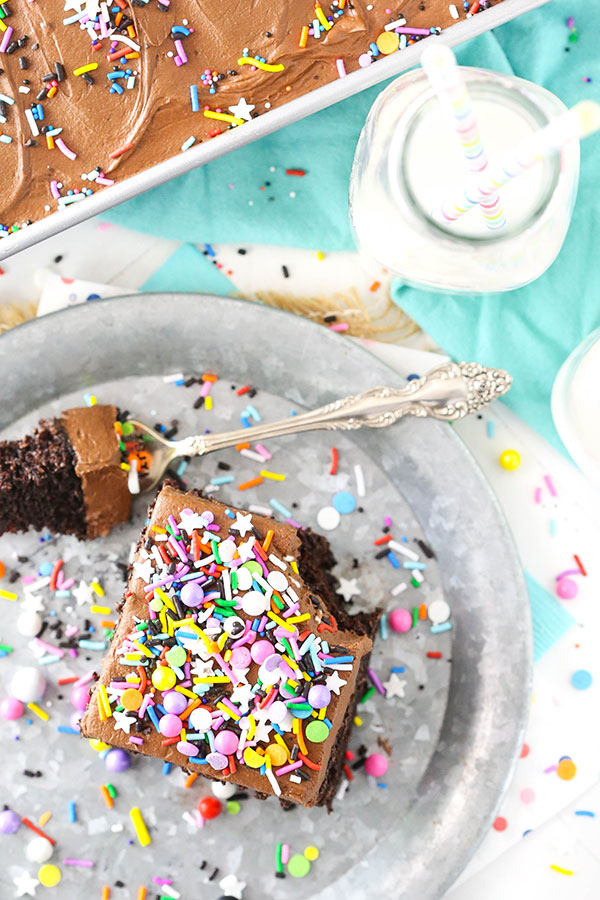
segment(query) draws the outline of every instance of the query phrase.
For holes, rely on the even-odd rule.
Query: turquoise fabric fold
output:
[[[141,287],[142,292],[167,292],[171,291],[211,293],[225,295],[234,290],[233,284],[213,263],[210,254],[205,255],[194,245],[187,243],[181,246]]]
[[[537,662],[564,633],[575,624],[576,620],[555,597],[554,597],[528,573],[525,572],[526,581],[529,594],[532,618],[534,661]]]

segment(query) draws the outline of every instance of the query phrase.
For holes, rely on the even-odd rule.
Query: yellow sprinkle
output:
[[[304,856],[310,861],[314,861],[320,856],[318,848],[312,845],[307,846],[304,851]]]
[[[243,57],[238,59],[238,65],[250,64],[264,71],[273,72],[283,71],[285,67],[281,64],[268,64],[260,61],[253,57]]]
[[[38,821],[39,827],[44,827],[52,817],[52,813],[48,811],[47,811],[40,816]]]
[[[268,479],[279,481],[285,480],[285,475],[278,473],[274,473],[263,469],[260,473],[261,476]]]
[[[126,653],[124,657],[126,660],[131,661],[136,661],[141,662],[142,658],[142,655],[138,653]]]
[[[274,737],[276,742],[285,750],[287,757],[288,762],[291,761],[291,757],[289,749],[287,745],[283,739],[279,734],[275,732]]]
[[[88,401],[88,405],[94,407],[97,403],[97,399],[96,395],[89,395]]]
[[[222,651],[225,644],[230,636],[226,633],[228,632],[223,632],[223,633],[219,638],[217,641],[217,646],[218,644],[219,651]]]
[[[294,626],[289,626],[286,621],[281,618],[271,611],[267,612],[267,616],[277,623],[279,626],[290,632],[294,632],[295,630]]]
[[[129,815],[134,826],[137,838],[142,846],[147,846],[152,842],[139,808],[135,807],[130,810]]]
[[[170,597],[158,586],[154,591],[154,592],[172,612],[177,613],[177,611]]]
[[[219,701],[216,706],[235,720],[238,720],[240,717],[240,715],[233,712],[229,707]]]
[[[234,116],[229,114],[222,113],[218,113],[208,110],[204,110],[204,116],[208,118],[215,119],[228,122],[237,125],[243,124],[245,120]]]
[[[49,717],[48,713],[37,705],[36,703],[32,702],[26,704],[28,709],[29,709],[44,721],[48,721]]]
[[[100,606],[95,606],[95,605],[90,608],[91,613],[95,613],[105,615],[111,614],[112,610],[110,607]]]
[[[206,677],[198,677],[193,679],[194,683],[201,684],[208,684],[229,683],[229,678],[221,676],[208,676]],[[197,695],[193,695],[194,697]]]
[[[326,715],[327,709],[325,706],[324,708],[320,709],[317,717],[320,721],[324,719]]]
[[[571,876],[573,875],[573,871],[551,864],[550,867],[553,870],[565,875]]]
[[[288,655],[282,653],[282,657],[294,670],[298,670],[299,668],[298,664]]]
[[[248,717],[247,717],[250,723],[250,727],[248,730],[247,739],[249,742],[253,739],[256,727],[256,721],[251,713]],[[294,722],[298,721],[294,718]]]
[[[321,261],[325,259],[325,256],[323,252],[321,251],[317,251],[316,256],[317,254],[317,259],[319,259]]]
[[[318,4],[315,7],[315,12],[320,22],[324,27],[326,31],[332,29],[332,24],[328,21],[323,12],[322,8]]]
[[[7,27],[3,20],[1,18],[0,21],[0,30],[2,31],[6,31]]]
[[[130,674],[126,675],[125,680],[128,682],[133,682],[137,683],[141,680],[138,675],[137,675]]]
[[[112,717],[112,711],[105,685],[101,684],[99,687],[98,692],[102,700],[105,712],[106,717],[108,718]]]
[[[179,692],[192,699],[197,699],[197,695],[191,691],[186,688],[179,686],[175,686],[174,690]]]
[[[129,464],[122,462],[121,461],[120,468],[125,471],[129,471],[131,467],[130,466]]]
[[[159,534],[165,534],[167,533],[166,529],[160,527],[156,525],[152,525],[151,530],[156,533]]]
[[[186,730],[187,729],[183,728],[182,729],[180,733],[180,737],[181,741],[187,741]]]
[[[232,653],[231,649],[228,649],[225,653],[223,657],[224,661],[228,663],[232,655]]]
[[[295,560],[290,561],[290,567],[291,567],[295,574],[299,574],[299,570],[297,564]]]
[[[362,726],[363,722],[363,721],[360,717],[356,716],[355,716],[353,721],[355,726],[358,727]]]
[[[154,658],[154,655],[148,648],[136,641],[132,641],[133,645],[142,653],[149,658]]]
[[[0,597],[13,601],[17,600],[18,596],[16,593],[11,592],[1,589],[0,590]]]
[[[105,591],[97,581],[90,582],[90,586],[97,596],[102,597],[105,595]]]
[[[101,694],[98,692],[96,695],[99,717],[101,722],[106,721],[107,717],[106,713],[102,699]]]
[[[213,401],[211,396],[209,395],[205,397],[204,408],[207,410],[212,410],[213,405]]]
[[[301,615],[287,618],[286,621],[290,624],[294,624],[299,623],[311,618],[310,614],[308,613]]]
[[[75,76],[78,76],[94,70],[98,68],[98,63],[89,63],[91,64],[84,65],[72,71]]]

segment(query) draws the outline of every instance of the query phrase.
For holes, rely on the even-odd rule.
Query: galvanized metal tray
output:
[[[329,83],[264,114],[241,127],[226,132],[217,138],[196,146],[107,189],[96,192],[82,203],[74,204],[0,240],[0,260],[10,256],[159,185],[335,103],[407,70],[418,63],[422,49],[417,43],[372,65]],[[506,22],[549,1],[547,0],[504,0],[497,5],[468,19],[462,20],[444,31],[439,39],[453,47]]]
[[[388,429],[334,436],[341,458],[340,475],[328,476],[330,434],[297,435],[272,444],[274,469],[287,472],[286,483],[269,484],[250,500],[267,504],[270,496],[298,504],[295,514],[303,523],[315,525],[316,512],[339,488],[353,489],[352,466],[360,462],[368,482],[363,514],[353,513],[329,536],[343,576],[352,577],[352,557],[359,557],[363,606],[382,601],[389,608],[445,597],[452,609],[453,631],[433,636],[427,626],[377,642],[372,665],[383,675],[394,665],[405,666],[406,697],[370,700],[361,709],[362,724],[351,740],[377,750],[377,737],[388,738],[393,750],[384,790],[360,771],[329,817],[324,810],[281,812],[274,801],[247,801],[239,815],[222,815],[198,833],[181,818],[207,790],[200,779],[189,792],[176,772],[164,779],[158,762],[141,758],[125,776],[110,776],[84,741],[55,733],[69,712],[50,690],[51,723],[16,724],[22,739],[15,745],[12,725],[5,722],[0,733],[6,802],[31,819],[50,808],[58,855],[96,859],[95,870],[63,868],[63,881],[52,893],[57,899],[99,894],[101,886],[120,878],[130,891],[155,875],[170,876],[183,899],[218,896],[220,877],[233,872],[247,884],[244,900],[349,897],[355,900],[376,896],[435,900],[452,884],[488,829],[510,777],[522,743],[531,686],[531,633],[526,589],[511,537],[487,482],[449,425],[408,419]],[[83,392],[94,390],[101,400],[121,403],[151,422],[176,414],[184,430],[233,427],[231,382],[258,387],[256,402],[264,417],[279,416],[379,384],[400,385],[399,376],[355,343],[290,314],[238,300],[192,295],[162,294],[94,302],[33,321],[0,337],[1,436],[21,433],[41,415],[81,401]],[[34,534],[0,538],[0,557],[10,563],[11,553],[27,553],[37,562],[61,554],[74,577],[100,574],[112,606],[122,590],[115,561],[125,558],[144,518],[145,498],[139,498],[133,522],[104,539],[84,545],[67,538],[42,548]],[[413,537],[421,535],[435,550],[422,589],[391,598],[389,588],[399,580],[397,571],[373,559],[372,540],[386,511],[391,512],[395,530]],[[212,413],[194,410],[192,394],[163,381],[162,374],[216,370],[222,377]],[[312,842],[322,851],[308,879],[275,879],[273,857],[277,840],[286,840],[296,853]],[[5,865],[0,870],[0,894],[10,896],[13,876],[25,869],[24,848],[27,834],[1,838]],[[195,461],[185,473],[192,487],[207,484],[220,458],[230,459],[240,480],[250,476],[252,464],[230,451]],[[155,839],[149,848],[128,845],[125,835],[110,825],[128,824],[127,809],[142,807]],[[97,788],[107,777],[116,782],[119,799],[108,817]],[[15,665],[31,664],[31,653],[18,638],[16,652],[1,662],[3,679]],[[3,622],[3,640],[12,636],[18,609],[11,603]],[[231,484],[219,498],[234,504],[247,501]],[[77,799],[78,823],[66,822],[67,802]],[[25,767],[44,771],[35,784],[22,776]],[[222,869],[213,886],[204,886],[214,864]],[[77,673],[91,664],[78,659],[66,666]],[[444,651],[440,662],[425,659],[431,649]],[[53,678],[65,674],[65,664],[54,664]]]

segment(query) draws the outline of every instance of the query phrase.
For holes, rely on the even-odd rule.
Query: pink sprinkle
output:
[[[544,480],[547,486],[549,491],[552,496],[557,496],[557,493],[552,481],[551,477],[549,475],[545,475]]]
[[[153,877],[153,882],[159,885],[171,885],[173,884],[173,880],[167,878]]]
[[[574,17],[570,16],[567,20],[567,25],[569,28],[573,28],[574,26]]]
[[[556,581],[558,581],[565,577],[576,575],[580,576],[582,572],[578,569],[572,569],[570,570],[566,570],[562,572],[556,576]]]
[[[284,866],[288,863],[290,855],[290,849],[288,844],[283,844],[281,850],[281,861]]]
[[[302,526],[297,522],[291,518],[287,518],[285,521],[293,527],[299,530]]]
[[[336,61],[336,65],[339,77],[342,78],[346,76],[347,74],[344,63],[343,59],[339,58]]]
[[[10,42],[13,31],[12,27],[8,26],[5,32],[1,43],[0,44],[0,52],[3,53],[5,52]]]
[[[280,768],[275,771],[275,776],[279,777],[298,768],[300,768],[303,764],[302,760],[294,762]]]
[[[349,323],[335,323],[328,326],[330,330],[338,332],[346,332],[349,328]]]
[[[61,197],[60,192],[58,188],[58,183],[56,180],[52,180],[50,184],[50,190],[52,195],[54,199],[57,199]]]
[[[53,655],[59,656],[61,659],[64,655],[64,650],[63,650],[44,641],[39,638],[35,637],[32,641],[36,646],[40,648]]]
[[[187,63],[188,59],[184,48],[181,40],[177,39],[174,42],[176,48],[178,52],[179,57],[181,61],[181,65]]]
[[[99,176],[95,179],[97,184],[100,184],[106,186],[110,186],[115,184],[115,180],[107,178],[103,176]]]
[[[74,578],[70,578],[61,583],[61,590],[69,590],[74,584]]]
[[[537,487],[534,494],[534,502],[537,504],[541,503],[542,491],[541,487]]]
[[[22,585],[23,584],[30,584],[36,581],[35,576],[25,576],[21,578]]]
[[[137,745],[141,745],[144,743],[144,739],[142,737],[136,736],[131,735],[129,738],[129,742],[130,742]]]
[[[543,770],[545,774],[551,773],[557,770],[557,766],[555,765],[553,765]]]
[[[205,398],[210,394],[212,386],[212,382],[208,380],[204,382],[200,391],[200,396]]]
[[[95,862],[90,860],[75,859],[67,858],[63,860],[63,864],[67,866],[74,866],[91,868],[95,866]]]
[[[65,629],[65,636],[68,637],[74,636],[78,631],[79,630],[77,625],[73,624],[68,626]]]
[[[82,685],[86,684],[93,680],[95,674],[95,670],[90,670],[89,672],[82,676],[74,683],[74,687],[78,687]]]
[[[180,67],[183,63],[183,62],[179,56],[175,56],[177,57],[174,57],[174,61],[176,65],[176,66]]]
[[[385,527],[390,528],[394,525],[393,524],[391,517],[386,515],[384,518],[384,523]]]
[[[69,651],[69,655],[73,658],[77,658],[78,654],[76,650],[74,648],[70,648]]]
[[[261,444],[255,444],[255,449],[259,454],[259,455],[263,456],[265,460],[269,460],[272,458],[272,454]]]
[[[97,226],[97,230],[101,231],[105,231],[110,229],[113,228],[113,224],[109,222],[100,222]]]
[[[68,148],[67,146],[61,138],[55,138],[55,144],[57,148],[68,158],[72,160],[77,159],[77,154]]]

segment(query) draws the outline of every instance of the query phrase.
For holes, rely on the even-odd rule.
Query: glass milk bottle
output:
[[[421,68],[404,74],[381,93],[370,111],[357,146],[350,183],[350,218],[359,248],[411,285],[446,292],[495,292],[516,289],[538,278],[554,262],[567,232],[577,189],[579,170],[579,142],[574,140],[502,187],[500,194],[507,222],[501,230],[489,231],[479,207],[473,208],[455,222],[441,224],[431,216],[445,196],[464,185],[468,175],[459,142]],[[489,160],[501,159],[521,141],[567,109],[557,97],[537,85],[518,78],[475,68],[462,68]]]

